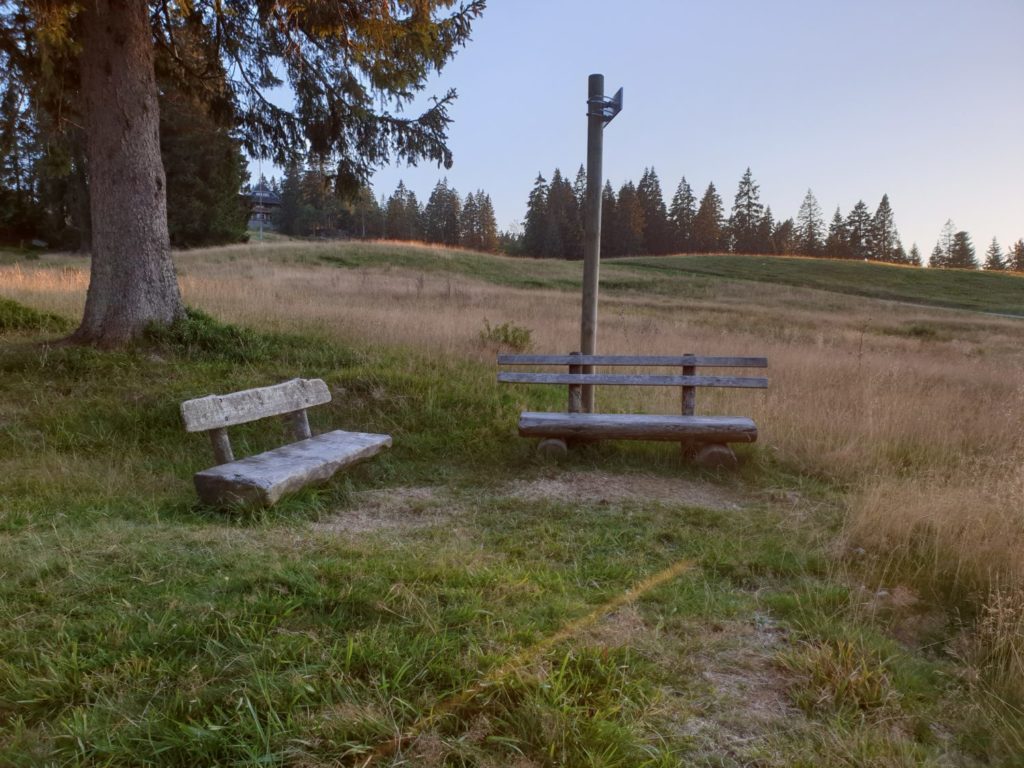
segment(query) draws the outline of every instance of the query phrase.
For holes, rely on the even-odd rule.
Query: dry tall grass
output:
[[[772,382],[767,393],[717,392],[699,396],[698,411],[750,414],[761,424],[764,443],[785,462],[849,485],[853,491],[845,535],[850,542],[883,553],[893,573],[921,585],[937,579],[978,588],[999,584],[1001,593],[1024,590],[1024,325],[1020,321],[760,284],[754,294],[742,283],[721,281],[694,297],[674,298],[621,294],[602,297],[599,347],[606,353],[667,354],[683,352],[768,355]],[[362,344],[399,346],[436,355],[491,361],[494,350],[481,344],[479,334],[485,319],[494,324],[509,322],[532,330],[535,350],[566,353],[577,347],[579,300],[575,294],[546,290],[517,290],[435,271],[391,268],[341,269],[302,263],[297,254],[340,247],[281,244],[257,248],[243,246],[177,255],[185,300],[220,318],[262,328],[321,332]],[[0,266],[0,293],[39,308],[71,315],[80,312],[87,280],[85,262],[56,256],[29,266]],[[606,406],[674,411],[679,403],[670,392],[635,391],[601,395]],[[529,263],[515,262],[515,270],[530,270]],[[425,250],[423,259],[437,259],[439,254]],[[578,266],[554,266],[568,274]]]

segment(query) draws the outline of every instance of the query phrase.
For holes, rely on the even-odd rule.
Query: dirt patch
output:
[[[337,534],[361,534],[384,530],[408,529],[421,528],[436,525],[452,517],[457,511],[456,506],[442,489],[427,486],[423,487],[399,487],[354,493],[351,507],[312,525],[313,531]]]
[[[698,685],[683,691],[665,690],[663,714],[672,728],[691,742],[697,754],[715,757],[726,764],[747,764],[763,750],[770,739],[781,731],[797,729],[807,724],[805,716],[790,701],[787,693],[791,680],[773,661],[786,641],[786,633],[767,617],[755,614],[751,621],[719,623],[701,639],[700,649],[690,660],[691,669],[697,677]]]
[[[613,474],[598,472],[566,472],[529,480],[514,481],[505,490],[506,495],[518,499],[533,501],[579,502],[596,504],[629,501],[655,501],[667,504],[690,506],[727,511],[741,510],[750,500],[740,492],[705,482],[680,478],[672,478],[646,474]]]

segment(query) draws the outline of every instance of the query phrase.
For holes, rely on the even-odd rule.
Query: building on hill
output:
[[[249,229],[275,229],[275,219],[282,204],[281,195],[267,184],[265,180],[261,180],[247,195],[250,207],[248,225]]]

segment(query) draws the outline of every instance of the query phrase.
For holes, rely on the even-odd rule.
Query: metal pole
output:
[[[596,355],[597,319],[600,252],[603,136],[604,118],[601,105],[604,95],[604,76],[600,74],[590,74],[588,82],[588,116],[587,181],[585,203],[583,292],[581,326],[581,351],[583,355]],[[589,413],[594,411],[595,402],[593,385],[582,385],[582,411]],[[593,373],[593,366],[582,366],[583,373]]]

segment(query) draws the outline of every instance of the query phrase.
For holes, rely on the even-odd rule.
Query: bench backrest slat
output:
[[[212,395],[186,401],[181,404],[181,413],[187,432],[196,432],[233,426],[272,416],[280,415],[326,403],[331,401],[331,394],[325,382],[319,379],[294,379],[280,384],[223,395]]]
[[[614,366],[664,366],[679,367],[683,366],[706,367],[743,367],[768,368],[768,362],[766,357],[725,357],[703,356],[629,356],[607,355],[524,355],[502,354],[497,359],[498,365],[591,365]]]
[[[576,385],[585,384],[647,386],[720,387],[745,388],[767,388],[769,379],[762,377],[744,377],[663,375],[583,374],[555,373],[529,373],[499,372],[497,381],[505,383],[562,384]]]

